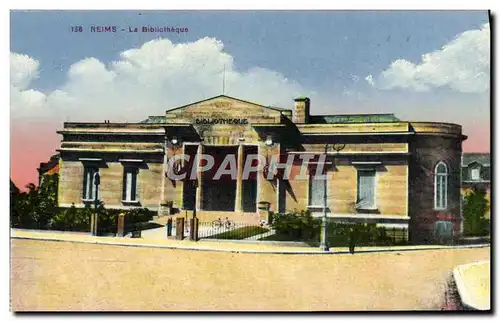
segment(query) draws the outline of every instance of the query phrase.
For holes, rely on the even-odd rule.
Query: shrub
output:
[[[103,203],[100,203],[97,209],[99,220],[98,224],[99,234],[114,234],[117,230],[118,215],[121,213],[125,213],[125,230],[130,231],[137,228],[142,223],[150,221],[152,218],[154,213],[148,209],[140,208],[129,210],[111,209],[107,209]],[[69,208],[59,208],[57,212],[52,218],[50,222],[49,228],[54,230],[75,231],[90,232],[90,227],[91,217],[95,214],[96,210],[93,205],[88,205],[84,208],[77,208],[73,205]]]
[[[404,231],[400,229],[396,229],[394,235],[390,235],[385,227],[377,227],[375,223],[330,223],[328,231],[328,241],[331,246],[349,246],[350,238],[353,237],[356,246],[376,246],[400,244],[404,244],[407,242],[403,240]],[[399,239],[395,236],[400,236]]]
[[[400,240],[396,240],[388,233],[386,228],[382,227],[377,227],[375,223],[349,223],[329,222],[327,230],[327,238],[330,246],[348,246],[351,240],[356,245],[389,245],[406,242]],[[287,213],[278,213],[273,216],[273,221],[272,226],[276,232],[275,239],[301,241],[307,242],[311,245],[315,245],[319,244],[322,223],[320,218],[313,218],[309,211],[295,211]],[[399,235],[403,235],[401,230],[397,230]]]
[[[489,208],[489,203],[486,197],[486,191],[483,189],[474,188],[471,192],[466,195],[463,206],[464,226],[464,235],[471,236],[482,236],[489,235],[489,221],[484,216]]]
[[[81,208],[77,208],[73,205],[69,208],[59,208],[57,212],[50,221],[49,228],[53,230],[74,231],[86,232],[90,230],[90,226],[91,216],[94,212],[94,210],[88,206],[82,209]]]
[[[150,221],[155,213],[146,208],[137,208],[127,211],[120,211],[120,213],[123,212],[126,214],[125,219],[125,231],[128,232],[137,229],[141,229],[142,223]]]
[[[31,229],[47,229],[69,231],[81,231],[90,232],[90,227],[91,217],[96,211],[93,204],[88,204],[83,208],[77,208],[73,205],[69,208],[61,208],[57,207],[57,195],[58,175],[45,175],[39,188],[32,184],[27,185],[28,192],[21,192],[11,180],[10,184],[10,209],[11,227]],[[131,230],[136,228],[139,223],[150,221],[154,213],[148,209],[142,208],[137,208],[129,210],[107,209],[102,202],[98,206],[97,211],[99,218],[99,222],[98,226],[101,233],[116,233],[118,216],[121,212],[126,213],[125,221],[126,229]]]
[[[276,213],[273,217],[272,227],[273,227],[278,235],[283,236],[291,240],[302,240],[304,241],[312,239],[316,235],[321,223],[319,220],[313,218],[309,211],[295,211],[287,213]]]

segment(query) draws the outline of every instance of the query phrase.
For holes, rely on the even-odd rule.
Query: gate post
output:
[[[125,213],[120,213],[118,217],[117,230],[117,236],[119,237],[123,237],[124,235],[124,229]]]
[[[90,216],[90,233],[93,237],[94,236],[96,235],[95,228],[95,216],[93,212]]]
[[[272,218],[270,214],[270,202],[264,201],[262,201],[258,203],[258,207],[259,219],[260,222],[265,221],[267,225],[272,223]]]
[[[197,218],[191,218],[190,221],[190,232],[189,239],[192,241],[198,241],[198,235],[199,219]]]
[[[176,239],[179,240],[183,240],[184,236],[184,221],[185,219],[181,217],[177,217],[179,218],[176,218]]]
[[[170,218],[167,220],[166,229],[166,234],[167,238],[171,237],[172,235],[172,227],[173,223],[172,218]]]

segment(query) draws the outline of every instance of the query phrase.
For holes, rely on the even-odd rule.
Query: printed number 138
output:
[[[72,26],[71,29],[72,32],[83,32],[83,27],[81,26]]]

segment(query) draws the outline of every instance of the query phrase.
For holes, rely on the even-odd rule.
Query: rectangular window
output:
[[[84,167],[83,188],[83,196],[82,196],[84,200],[94,200],[96,195],[96,188],[94,180],[95,178],[95,174],[98,173],[98,168],[95,166],[86,166]]]
[[[138,169],[134,167],[125,167],[124,169],[123,184],[123,193],[122,200],[126,202],[136,202],[137,200],[137,175]]]
[[[447,177],[444,175],[438,175],[436,178],[436,201],[435,208],[438,209],[446,209],[447,207]]]
[[[376,171],[373,169],[358,169],[357,194],[357,198],[356,207],[360,209],[376,209],[375,194],[375,185]]]
[[[472,168],[471,171],[471,179],[474,180],[479,180],[480,178],[480,168]]]
[[[314,206],[323,207],[325,202],[324,197],[324,193],[325,187],[327,180],[321,179],[323,175],[320,174],[316,175],[314,171],[311,171],[309,175],[309,205]]]

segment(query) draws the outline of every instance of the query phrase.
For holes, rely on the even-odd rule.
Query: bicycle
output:
[[[212,227],[217,229],[224,228],[228,229],[235,225],[234,222],[229,220],[227,216],[226,219],[224,221],[220,218],[217,219],[212,222]]]

